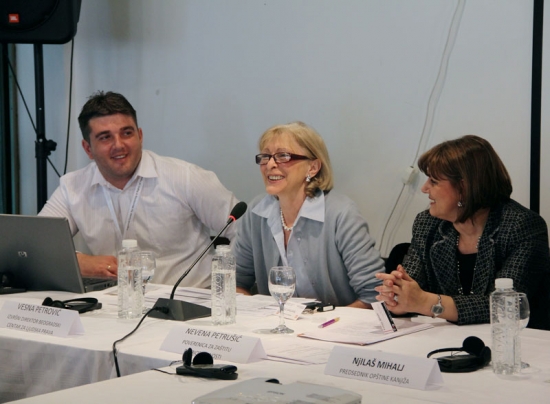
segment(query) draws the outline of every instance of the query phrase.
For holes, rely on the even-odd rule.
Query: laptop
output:
[[[67,218],[0,214],[0,271],[3,280],[8,279],[11,287],[35,291],[65,291],[80,293],[102,290],[116,285],[116,279],[110,278],[83,278],[80,272],[69,224]]]

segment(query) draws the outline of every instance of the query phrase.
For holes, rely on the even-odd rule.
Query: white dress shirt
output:
[[[136,238],[141,250],[152,250],[157,258],[157,269],[153,279],[154,283],[174,284],[209,243],[211,232],[217,233],[226,223],[230,212],[237,200],[220,182],[215,174],[190,163],[178,159],[160,156],[145,149],[135,174],[121,191],[105,180],[94,162],[81,169],[63,176],[58,187],[39,214],[43,216],[67,217],[73,234],[80,233],[93,255],[115,255],[121,247],[121,238]],[[187,276],[180,286],[208,287],[210,283],[211,254],[207,254]],[[222,236],[232,239],[235,232],[234,226],[230,226]]]

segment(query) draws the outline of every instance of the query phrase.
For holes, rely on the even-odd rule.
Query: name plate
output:
[[[84,329],[77,311],[47,306],[29,304],[12,301],[5,301],[0,311],[0,327],[27,332],[60,337],[66,337],[69,335],[84,334]]]
[[[166,337],[161,346],[161,350],[183,354],[186,349],[191,348],[195,351],[205,351],[212,354],[213,358],[218,360],[222,359],[237,363],[247,363],[267,358],[265,351],[259,338],[241,335],[241,334],[189,326],[175,326]]]
[[[397,386],[423,390],[443,385],[443,379],[437,361],[433,359],[414,357],[377,351],[335,346],[332,351],[325,369],[325,374]]]

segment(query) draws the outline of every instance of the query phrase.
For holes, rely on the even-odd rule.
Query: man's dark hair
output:
[[[134,120],[137,128],[137,120],[136,111],[126,98],[121,94],[109,91],[109,92],[98,91],[90,96],[88,100],[83,107],[78,118],[79,125],[84,139],[89,143],[90,141],[90,132],[89,121],[96,117],[106,116],[119,113],[125,115],[131,116]]]

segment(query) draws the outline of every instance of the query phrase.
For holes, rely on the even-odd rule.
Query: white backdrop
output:
[[[401,189],[403,172],[413,163],[423,134],[422,151],[439,142],[470,133],[487,138],[495,147],[512,175],[515,199],[529,207],[529,153],[532,22],[533,2],[522,0],[260,0],[162,0],[84,0],[75,40],[73,98],[70,130],[69,171],[89,163],[81,147],[76,118],[88,95],[99,89],[122,92],[137,108],[139,125],[144,129],[145,147],[159,153],[184,159],[216,172],[223,183],[245,202],[264,190],[254,158],[260,133],[275,124],[301,120],[316,128],[326,141],[335,170],[336,188],[354,199],[370,225],[372,235],[379,240]],[[58,149],[50,158],[62,170],[67,122],[70,49],[69,45],[44,45],[46,86],[46,136],[58,142]],[[405,190],[386,233],[384,246],[408,240],[414,216],[427,206],[427,197],[418,190],[425,178],[420,176]],[[24,137],[21,145],[23,213],[36,214],[34,135],[21,108],[19,122]],[[32,45],[18,45],[18,68],[21,85],[31,108],[34,94]],[[59,182],[50,169],[49,194]]]

